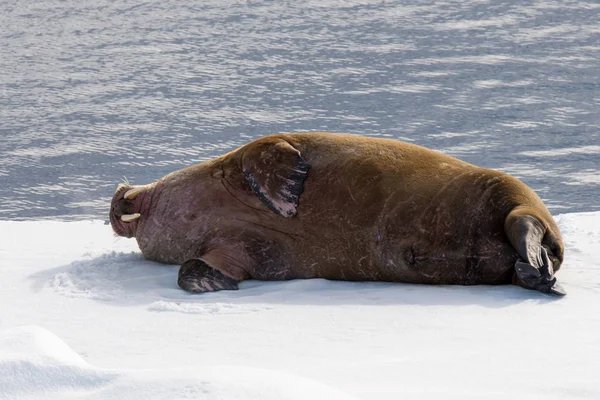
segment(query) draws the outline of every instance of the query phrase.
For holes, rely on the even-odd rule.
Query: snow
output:
[[[351,400],[349,396],[319,383],[288,374],[255,368],[232,367],[222,366],[192,370],[165,369],[161,370],[103,370],[89,365],[54,334],[36,325],[6,330],[0,334],[0,349],[3,355],[0,365],[0,379],[1,395],[7,399],[24,398],[63,399],[67,398],[90,399],[199,399],[251,399],[296,400],[319,397],[343,400]]]
[[[492,287],[425,286],[384,283],[357,283],[314,280],[279,282],[244,281],[238,290],[192,296],[176,287],[177,266],[161,265],[142,259],[134,240],[115,237],[104,222],[0,221],[0,399],[321,399],[438,399],[600,399],[600,265],[600,213],[581,213],[556,216],[566,243],[566,260],[557,277],[569,295],[559,299],[512,286]]]

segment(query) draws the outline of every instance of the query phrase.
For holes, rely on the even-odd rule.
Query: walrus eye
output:
[[[406,260],[407,260],[409,264],[414,265],[416,262],[416,258],[414,252],[414,248],[410,247],[412,248],[407,249],[404,254]]]

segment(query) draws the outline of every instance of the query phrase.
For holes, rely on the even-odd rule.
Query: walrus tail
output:
[[[538,290],[547,293],[562,296],[566,294],[564,290],[556,281],[554,274],[560,267],[563,260],[564,252],[558,230],[552,221],[552,227],[548,222],[549,216],[541,216],[535,208],[525,207],[517,207],[510,212],[505,221],[504,230],[510,242],[517,251],[520,257],[515,264],[515,273],[513,277],[513,283],[525,288]]]

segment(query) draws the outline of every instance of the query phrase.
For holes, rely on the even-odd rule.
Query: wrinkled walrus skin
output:
[[[432,284],[514,284],[548,293],[564,294],[554,275],[563,261],[563,242],[557,225],[536,193],[519,180],[502,172],[481,168],[426,148],[393,140],[327,133],[267,135],[213,160],[174,172],[151,184],[143,186],[120,185],[112,199],[110,219],[114,231],[120,236],[135,237],[144,256],[160,262],[182,264],[177,282],[185,291],[200,292],[237,288],[238,282],[248,279],[279,280],[306,278],[358,281],[381,281]]]

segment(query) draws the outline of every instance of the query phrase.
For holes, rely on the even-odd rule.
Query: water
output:
[[[63,219],[106,218],[110,197],[124,175],[134,184],[148,183],[176,169],[214,157],[262,135],[281,132],[321,130],[397,138],[432,148],[482,166],[503,170],[522,179],[539,193],[553,213],[600,210],[600,3],[591,1],[403,1],[216,1],[186,2],[167,0],[142,2],[94,0],[1,2],[0,8],[0,219],[58,218]]]

